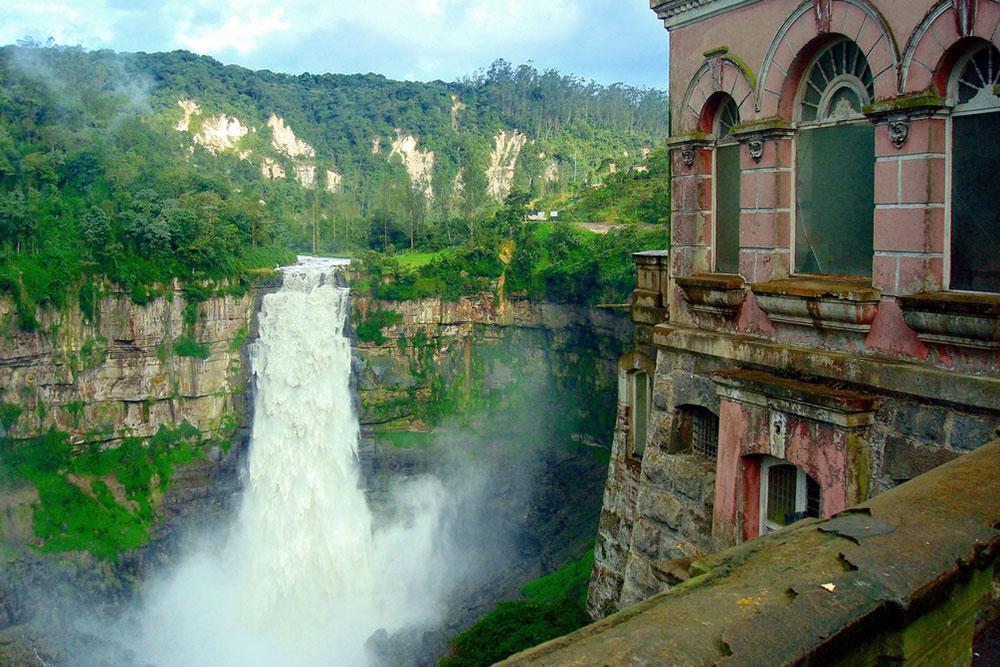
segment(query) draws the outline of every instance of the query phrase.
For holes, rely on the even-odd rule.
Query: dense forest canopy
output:
[[[255,267],[289,260],[289,251],[358,252],[367,248],[441,247],[492,242],[491,223],[512,193],[522,202],[582,192],[612,171],[636,167],[667,131],[665,92],[619,85],[603,86],[558,73],[497,61],[490,68],[453,83],[396,82],[379,75],[289,75],[230,66],[186,52],[128,54],[29,44],[0,48],[0,288],[15,296],[24,315],[20,325],[31,328],[30,307],[54,300],[82,274],[104,274],[142,299],[152,285],[176,278],[238,278]]]

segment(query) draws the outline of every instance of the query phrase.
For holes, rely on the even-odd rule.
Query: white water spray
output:
[[[431,478],[408,484],[400,494],[404,524],[375,528],[360,482],[357,460],[359,427],[350,392],[351,348],[343,331],[348,310],[348,290],[334,285],[336,260],[305,259],[285,272],[283,289],[265,297],[260,318],[260,342],[253,363],[257,386],[248,479],[239,517],[223,549],[202,548],[151,590],[142,613],[139,654],[158,665],[281,665],[365,664],[365,641],[378,629],[394,630],[435,622],[446,579],[438,538],[444,495],[441,485]]]

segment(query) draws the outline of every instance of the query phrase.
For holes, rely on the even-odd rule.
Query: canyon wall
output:
[[[38,309],[36,331],[18,330],[16,306],[6,297],[0,300],[0,551],[6,566],[0,574],[0,629],[23,622],[31,612],[32,594],[40,590],[80,593],[91,602],[113,604],[128,596],[130,584],[147,566],[146,560],[166,558],[178,527],[219,518],[231,508],[239,488],[238,470],[246,447],[249,418],[247,341],[255,336],[254,318],[264,286],[248,289],[225,286],[184,289],[175,284],[137,304],[129,294],[108,286],[86,287],[63,308]]]

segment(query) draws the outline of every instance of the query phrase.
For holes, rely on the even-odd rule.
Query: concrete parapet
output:
[[[1000,549],[1000,495],[983,491],[1000,486],[1000,441],[995,441],[825,521],[808,520],[717,554],[674,566],[690,577],[685,583],[581,630],[509,658],[505,665],[677,664],[693,665],[760,664],[970,664],[976,617],[988,597]]]

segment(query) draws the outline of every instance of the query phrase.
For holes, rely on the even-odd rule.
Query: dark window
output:
[[[783,527],[793,521],[796,510],[796,496],[797,470],[795,466],[790,464],[781,464],[768,467],[767,515],[767,522]]]
[[[684,406],[679,409],[676,419],[677,423],[677,443],[675,450],[681,452],[689,452],[698,454],[713,461],[717,459],[718,449],[719,419],[715,414],[704,408],[697,406]]]
[[[847,124],[802,130],[797,137],[797,173],[795,270],[799,273],[869,276],[871,272],[873,251],[874,175],[875,127],[866,122],[862,124]]]
[[[797,139],[795,233],[795,272],[802,273],[858,276],[870,276],[873,256],[874,168],[875,129],[862,115],[862,107],[873,99],[874,91],[872,72],[865,56],[854,42],[843,40],[830,45],[814,59],[800,89],[799,119],[802,124]]]
[[[632,386],[633,401],[631,413],[632,419],[632,455],[636,458],[643,458],[645,446],[648,433],[648,420],[650,408],[649,374],[641,371],[632,374],[633,388]]]
[[[807,517],[820,517],[822,509],[821,488],[817,481],[796,466],[783,460],[770,457],[765,457],[762,463],[761,494],[761,528],[762,532],[778,529]]]
[[[805,516],[818,518],[821,513],[821,494],[819,484],[810,476],[806,475],[806,501]]]
[[[740,225],[740,145],[735,145],[719,146],[716,151],[716,230],[715,237],[716,269],[721,272],[730,273],[739,273]]]
[[[952,220],[950,288],[962,290],[1000,292],[1000,176],[1000,109],[992,88],[1000,79],[1000,51],[991,45],[986,45],[973,54],[958,75],[956,93],[959,102],[953,120]]]

